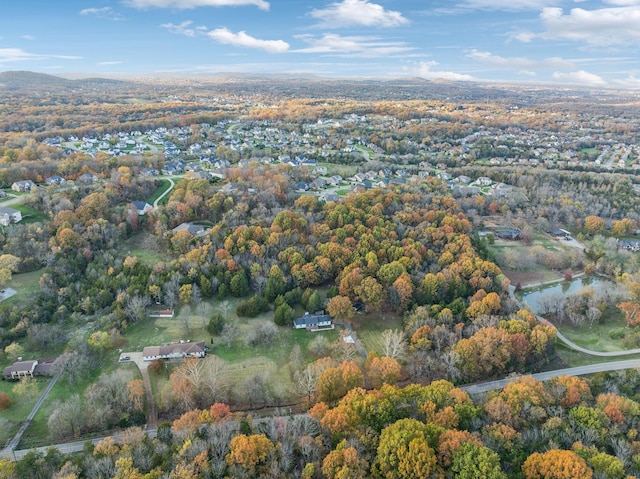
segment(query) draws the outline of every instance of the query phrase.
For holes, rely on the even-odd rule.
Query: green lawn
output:
[[[566,365],[567,368],[615,361],[618,360],[623,360],[640,359],[640,355],[631,355],[618,358],[613,357],[611,358],[591,356],[570,349],[558,341],[556,343],[556,350],[558,355]]]
[[[34,447],[49,443],[49,438],[48,419],[53,412],[57,401],[63,402],[74,394],[78,394],[83,395],[86,389],[92,384],[97,381],[102,374],[108,374],[118,369],[125,369],[131,372],[134,377],[141,378],[138,368],[132,363],[118,363],[119,352],[113,350],[107,354],[101,367],[91,372],[89,376],[85,378],[74,386],[63,380],[58,381],[36,415],[33,421],[25,433],[20,443],[19,448]]]
[[[304,330],[296,330],[289,326],[279,327],[279,334],[277,340],[266,346],[247,347],[244,340],[249,331],[261,322],[273,322],[273,311],[265,313],[255,318],[238,318],[234,310],[241,300],[236,298],[228,298],[227,321],[235,321],[239,330],[238,338],[229,349],[220,337],[212,337],[203,327],[202,318],[196,311],[188,307],[177,309],[175,318],[151,318],[127,328],[123,335],[129,342],[125,349],[131,351],[140,351],[147,346],[189,339],[193,341],[204,340],[210,349],[209,353],[217,355],[227,363],[227,377],[237,393],[242,394],[242,382],[258,374],[268,374],[270,384],[277,393],[285,396],[292,386],[288,365],[291,352],[296,343],[301,346],[303,361],[308,362],[313,359],[307,352],[308,345],[318,335],[323,335],[331,342],[339,339],[339,329],[317,332],[311,332]],[[160,391],[167,378],[154,378],[151,373],[154,398],[158,400]],[[222,301],[210,300],[211,312],[219,312],[224,315],[224,307]],[[189,335],[186,331],[185,320],[189,325]]]
[[[610,339],[609,332],[613,329],[624,328],[623,314],[615,308],[605,311],[606,321],[602,324],[596,323],[592,327],[585,323],[580,328],[575,328],[568,324],[556,325],[560,332],[570,340],[578,345],[591,350],[604,352],[611,351],[621,351],[625,350],[621,339]]]
[[[157,239],[154,235],[144,232],[139,232],[122,243],[118,250],[124,256],[135,256],[140,260],[150,265],[154,265],[167,260],[167,255],[162,254],[158,245]]]
[[[18,383],[7,381],[0,381],[0,392],[8,393],[14,403],[7,409],[0,412],[0,445],[3,445],[15,435],[22,421],[26,418],[43,391],[46,387],[48,380],[40,379],[36,383],[38,387],[37,393],[28,398],[21,398],[16,396],[13,392],[13,387]]]
[[[160,185],[156,191],[152,196],[147,199],[147,202],[152,205],[172,184],[166,179],[160,180]],[[159,203],[164,204],[168,200],[169,194]]]
[[[40,286],[39,281],[42,274],[42,269],[27,273],[21,273],[12,275],[12,279],[8,286],[9,287],[16,290],[16,294],[0,303],[0,307],[4,307],[13,305],[17,302],[20,302],[26,299],[31,300],[36,292],[40,291]]]
[[[403,323],[401,318],[396,315],[388,314],[368,314],[364,313],[356,316],[353,322],[353,329],[358,338],[367,352],[374,352],[381,355],[384,349],[382,337],[382,332],[389,329],[394,330],[403,330]]]
[[[13,208],[21,212],[22,216],[21,224],[26,224],[40,222],[44,222],[48,220],[46,215],[31,207],[23,204],[18,203],[11,206]]]

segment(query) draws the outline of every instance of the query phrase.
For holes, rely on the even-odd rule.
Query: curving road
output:
[[[155,208],[157,208],[159,203],[165,196],[171,192],[175,185],[175,184],[174,180],[170,177],[165,177],[170,183],[170,185],[168,189],[164,192],[154,201],[153,206]]]
[[[623,370],[640,368],[640,359],[617,361],[556,370],[528,375],[539,381],[548,381],[554,377],[565,376],[578,376],[602,372]],[[515,375],[503,379],[475,384],[462,386],[459,388],[466,391],[470,394],[482,393],[503,388],[508,384],[515,381],[523,375]]]

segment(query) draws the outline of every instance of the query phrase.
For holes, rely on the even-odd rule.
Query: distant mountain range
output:
[[[128,82],[110,79],[98,78],[88,78],[76,80],[72,80],[48,74],[26,71],[7,71],[5,72],[0,72],[0,90],[25,91],[67,91],[87,89],[109,89],[118,88],[126,86]]]
[[[466,102],[503,101],[508,104],[519,105],[573,101],[583,98],[593,98],[599,101],[628,97],[628,93],[609,91],[536,85],[515,85],[437,80],[433,81],[420,78],[375,79],[361,78],[326,78],[303,73],[287,75],[279,74],[223,73],[208,75],[203,74],[175,76],[158,74],[142,75],[123,80],[96,78],[70,79],[52,75],[27,71],[0,72],[0,90],[17,94],[31,94],[86,92],[116,92],[125,93],[141,88],[148,89],[149,84],[169,94],[176,89],[204,90],[230,94],[258,94],[270,98],[339,98],[376,101],[381,100],[419,100],[423,99]]]

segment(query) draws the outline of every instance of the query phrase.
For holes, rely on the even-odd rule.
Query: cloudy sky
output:
[[[0,11],[0,70],[28,70],[55,74],[172,73],[181,75],[218,72],[305,73],[336,77],[418,77],[433,79],[550,83],[620,88],[640,88],[640,0],[233,0],[5,0]]]

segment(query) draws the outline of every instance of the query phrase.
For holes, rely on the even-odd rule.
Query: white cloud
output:
[[[415,71],[414,74],[424,79],[431,80],[437,80],[439,79],[453,81],[471,81],[475,79],[472,76],[453,72],[443,71],[435,71],[431,68],[439,64],[433,60],[428,62],[421,62],[419,66]]]
[[[123,20],[123,17],[119,14],[113,11],[112,7],[104,7],[100,8],[87,8],[80,11],[79,14],[85,16],[93,16],[99,18],[103,18],[113,20]]]
[[[124,63],[121,61],[105,61],[101,62],[98,62],[97,65],[102,66],[114,65],[118,65]]]
[[[289,50],[289,45],[287,42],[280,40],[264,40],[255,38],[242,31],[235,33],[226,28],[219,28],[208,32],[207,31],[206,35],[218,42],[223,44],[227,44],[242,47],[260,49],[272,53],[283,53]]]
[[[640,78],[632,74],[624,79],[620,79],[612,81],[612,85],[613,84],[618,87],[628,89],[640,89]]]
[[[552,57],[541,60],[537,60],[524,57],[504,57],[493,54],[489,52],[482,52],[477,50],[473,50],[467,56],[485,65],[498,68],[525,70],[556,69],[568,69],[575,68],[575,63],[560,57]]]
[[[561,8],[544,8],[540,16],[547,30],[538,36],[547,39],[564,39],[578,41],[597,46],[606,46],[636,43],[640,41],[640,6],[626,6],[617,8],[606,8],[594,10],[587,10],[580,8],[571,9],[569,14],[565,16]]]
[[[599,87],[606,86],[607,82],[603,78],[598,75],[581,70],[577,71],[565,73],[559,72],[554,72],[553,78],[571,84],[575,84],[587,86]]]
[[[270,6],[269,2],[262,0],[123,0],[124,4],[140,9],[144,9],[153,7],[160,8],[192,9],[199,7],[214,7],[237,6],[255,6],[263,10],[268,10]]]
[[[0,48],[0,64],[13,62],[29,61],[51,59],[64,59],[71,60],[80,59],[83,57],[74,56],[58,55],[36,54],[25,52],[24,50],[16,48]]]
[[[526,76],[530,76],[532,77],[537,75],[535,71],[533,71],[524,69],[517,71],[518,75]]]
[[[405,54],[415,49],[405,43],[382,40],[378,37],[370,36],[344,36],[337,34],[332,34],[328,33],[320,37],[309,35],[300,35],[296,37],[302,40],[310,46],[293,52],[302,53],[325,54],[337,56],[366,57],[383,57],[392,55]]]
[[[193,22],[188,20],[183,22],[179,24],[175,24],[171,23],[161,24],[160,27],[165,28],[170,32],[176,34],[181,34],[186,36],[193,37],[198,33],[202,33],[206,32],[206,27],[202,27],[190,28]]]
[[[558,4],[558,0],[512,0],[508,1],[502,0],[467,0],[456,5],[458,8],[478,10],[493,10],[508,11],[531,10],[540,10],[546,7]]]
[[[404,17],[400,12],[395,11],[385,10],[383,6],[364,0],[344,0],[340,2],[331,3],[327,8],[321,9],[315,9],[311,11],[310,16],[320,20],[320,26],[328,28],[337,28],[353,26],[384,27],[395,27],[408,24],[409,20]]]
[[[26,40],[32,41],[36,39],[37,38],[32,35],[24,34],[26,35],[22,35],[22,38]]]

